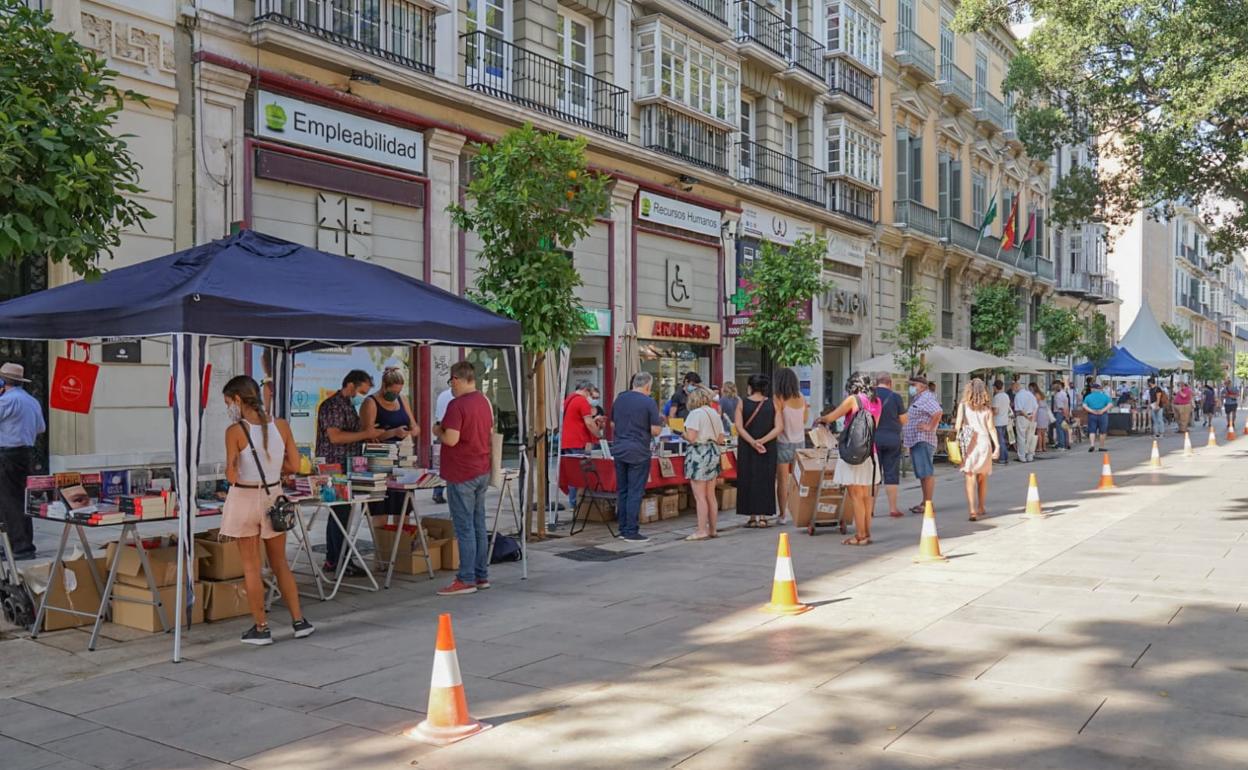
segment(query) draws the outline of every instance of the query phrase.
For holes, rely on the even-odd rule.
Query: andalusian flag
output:
[[[1003,238],[1001,250],[1008,251],[1016,246],[1018,224],[1018,207],[1021,196],[1016,195],[1013,200],[1010,212],[1004,225]]]
[[[997,205],[996,196],[994,193],[979,229],[981,239],[990,234],[989,228],[996,218],[997,214]]]

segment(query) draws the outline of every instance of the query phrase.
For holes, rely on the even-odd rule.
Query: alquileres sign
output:
[[[258,136],[331,152],[352,158],[400,168],[420,173],[424,173],[424,156],[423,135],[418,132],[270,92],[259,91],[256,98],[257,112],[255,125]]]

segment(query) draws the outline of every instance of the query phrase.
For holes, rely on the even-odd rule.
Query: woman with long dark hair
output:
[[[872,487],[878,477],[878,463],[873,446],[871,457],[859,464],[853,465],[838,457],[832,483],[844,485],[848,499],[848,505],[854,516],[856,533],[842,542],[846,545],[863,546],[871,544],[870,527],[873,511]],[[845,416],[852,421],[859,411],[866,411],[877,426],[883,405],[868,376],[855,372],[846,383],[847,396],[835,409],[819,418],[819,422],[830,425]]]
[[[781,421],[782,429],[777,441],[776,477],[779,505],[778,524],[787,524],[787,507],[790,479],[797,450],[805,445],[805,427],[809,421],[809,407],[801,391],[796,373],[792,369],[785,367],[776,370],[773,385],[774,408]]]
[[[769,393],[770,380],[765,374],[752,374],[748,381],[749,394],[745,399],[737,402],[733,417],[739,438],[737,454],[737,514],[747,516],[746,528],[765,528],[776,511],[776,478],[777,458],[776,439],[783,431],[782,420]]]
[[[223,388],[223,397],[232,422],[225,434],[227,480],[231,485],[222,510],[221,537],[236,540],[240,550],[249,605],[255,624],[241,637],[244,644],[267,645],[273,643],[264,608],[265,588],[261,576],[261,542],[292,619],[294,636],[299,639],[311,635],[315,629],[302,615],[296,583],[287,562],[285,533],[273,530],[266,512],[280,493],[283,475],[297,472],[299,457],[290,428],[285,420],[270,418],[264,407],[259,386],[251,377],[240,375],[229,380]]]

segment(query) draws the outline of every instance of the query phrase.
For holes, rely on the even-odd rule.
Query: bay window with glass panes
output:
[[[865,7],[849,0],[828,0],[825,7],[827,53],[846,53],[876,74],[881,71],[881,28],[879,18]]]
[[[842,175],[850,177],[864,185],[876,188],[880,186],[881,164],[881,144],[878,138],[855,122],[844,117],[839,117],[826,123],[828,171],[829,175]]]
[[[654,18],[635,28],[635,99],[663,98],[715,120],[734,125],[738,118],[740,65],[735,57],[660,18]]]

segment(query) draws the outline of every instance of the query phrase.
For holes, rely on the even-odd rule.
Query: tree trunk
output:
[[[536,508],[535,526],[530,529],[540,539],[545,539],[547,532],[547,512],[549,508],[549,473],[547,453],[547,441],[548,433],[545,427],[547,406],[545,396],[546,379],[545,375],[544,356],[539,355],[535,357],[533,372],[534,386],[531,391],[535,406],[533,410],[536,441],[531,443],[536,454],[536,471],[533,475],[538,486],[537,494],[534,499]]]

